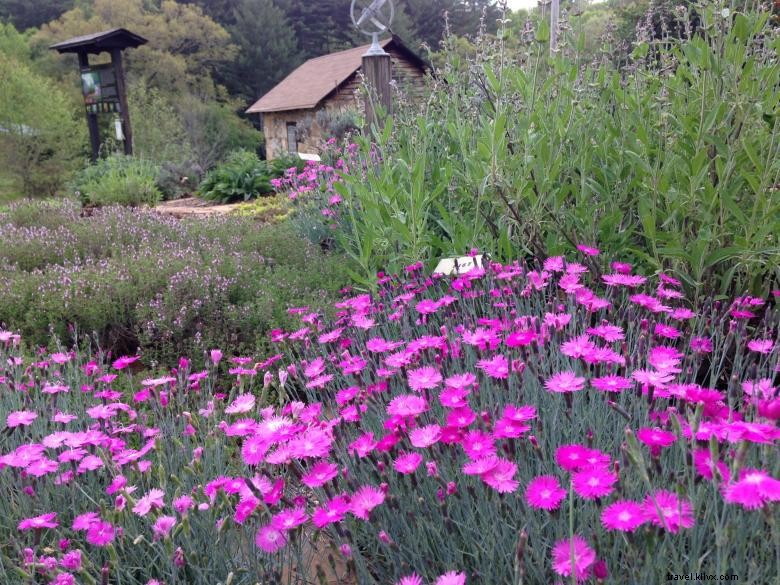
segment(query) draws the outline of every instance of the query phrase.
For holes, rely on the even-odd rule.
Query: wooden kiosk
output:
[[[121,132],[117,132],[123,139],[125,154],[131,155],[133,151],[132,140],[132,132],[128,108],[125,76],[122,59],[122,51],[127,48],[134,48],[147,43],[146,39],[123,28],[117,28],[106,31],[77,37],[49,46],[51,50],[55,50],[62,54],[67,53],[76,53],[78,57],[88,127],[90,136],[92,162],[97,160],[101,144],[98,115],[111,113],[118,114],[121,121]],[[107,51],[111,56],[111,62],[103,65],[89,66],[89,54],[96,55]]]

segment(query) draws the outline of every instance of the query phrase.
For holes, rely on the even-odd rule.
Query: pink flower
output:
[[[266,553],[273,553],[285,547],[288,539],[284,531],[279,530],[269,525],[261,527],[256,534],[255,541],[256,546]]]
[[[355,516],[364,520],[368,520],[369,514],[373,509],[383,503],[385,499],[385,495],[383,491],[371,485],[361,486],[352,496],[351,501],[351,506],[350,510]]]
[[[87,542],[95,546],[102,547],[106,546],[113,541],[116,535],[116,530],[112,524],[101,520],[97,520],[90,525],[87,531],[86,538]]]
[[[178,497],[173,500],[173,508],[180,514],[184,515],[186,512],[194,507],[194,501],[189,495],[183,495]]]
[[[468,456],[473,460],[479,459],[488,455],[495,455],[496,449],[494,441],[492,436],[479,430],[472,430],[467,433],[461,441],[461,445]]]
[[[285,509],[273,515],[270,525],[278,530],[284,530],[289,531],[304,523],[308,518],[305,509],[302,507],[294,507],[296,508]]]
[[[566,497],[566,490],[562,489],[558,481],[554,476],[548,475],[543,475],[535,478],[529,482],[525,492],[525,501],[532,508],[548,510],[549,511],[558,509],[561,503]]]
[[[243,443],[241,452],[244,463],[251,466],[258,465],[263,462],[265,456],[271,445],[270,441],[260,436],[255,435],[245,439]]]
[[[568,445],[561,445],[556,449],[555,458],[559,466],[568,471],[576,471],[583,468],[599,466],[603,467],[609,464],[610,460],[609,456],[594,449],[590,449],[578,444],[572,444]]]
[[[617,501],[603,509],[601,515],[601,521],[604,527],[609,530],[617,530],[625,532],[632,532],[648,520],[644,506],[636,502],[628,501]]]
[[[690,528],[694,525],[693,508],[690,502],[673,492],[663,490],[659,490],[645,498],[643,505],[646,516],[652,524],[666,529],[672,533],[678,532],[680,528]]]
[[[579,496],[585,499],[594,499],[606,496],[612,493],[614,484],[618,479],[617,475],[603,468],[595,467],[575,472],[572,477],[572,481],[574,490]]]
[[[126,368],[130,365],[138,360],[140,356],[123,356],[114,361],[112,365],[114,369],[121,370]]]
[[[233,414],[246,413],[252,410],[255,405],[255,397],[251,394],[242,394],[236,397],[232,403],[225,409],[225,414]]]
[[[438,369],[430,366],[425,366],[408,372],[408,382],[410,387],[418,393],[424,389],[432,389],[440,385],[443,379],[441,374]]]
[[[568,371],[564,371],[554,375],[545,382],[545,387],[548,391],[558,393],[568,393],[582,390],[585,383],[585,378],[577,376],[574,372]]]
[[[466,585],[466,574],[462,572],[450,571],[440,576],[435,582],[434,585]]]
[[[210,352],[210,358],[213,365],[216,366],[219,364],[223,356],[223,354],[221,350],[217,349],[212,349]]]
[[[150,511],[153,509],[158,509],[164,507],[164,497],[165,495],[163,491],[155,488],[150,490],[146,495],[139,499],[133,507],[132,512],[143,517]]]
[[[75,531],[86,531],[92,524],[100,520],[98,513],[94,512],[88,512],[83,514],[82,514],[75,517],[72,524],[72,529]]]
[[[402,577],[395,585],[424,585],[421,577],[415,573],[404,577]]]
[[[672,445],[678,440],[674,433],[657,428],[643,427],[637,431],[636,435],[639,440],[649,446],[653,456],[659,456],[662,447],[663,449]]]
[[[422,396],[414,395],[400,395],[391,400],[387,407],[388,414],[395,416],[416,416],[428,410],[428,406],[426,400]]]
[[[45,528],[51,528],[49,529],[57,528],[59,524],[56,519],[57,513],[53,512],[34,517],[23,519],[18,526],[18,530],[23,531],[34,529],[37,530]]]
[[[518,470],[516,464],[510,461],[502,459],[498,459],[497,464],[487,472],[481,475],[482,481],[500,493],[510,493],[516,491],[519,486],[519,482],[513,478]]]
[[[634,288],[645,283],[647,279],[643,276],[620,273],[602,275],[602,280],[609,286],[624,286],[630,288]]]
[[[577,249],[585,255],[588,256],[598,256],[600,252],[597,248],[584,245],[577,245]]]
[[[172,529],[176,522],[176,518],[172,516],[159,516],[153,526],[154,538],[155,540],[168,538]]]
[[[508,378],[509,372],[509,363],[507,358],[502,354],[498,354],[489,359],[478,360],[477,367],[486,373],[490,377],[498,379],[504,379]]]
[[[402,474],[413,474],[422,462],[424,458],[418,453],[412,452],[399,455],[395,460],[393,466],[396,471]]]
[[[82,550],[77,549],[66,552],[63,556],[60,561],[60,565],[64,568],[71,571],[76,571],[80,570],[82,563]]]
[[[711,340],[707,338],[701,337],[693,337],[690,342],[690,346],[693,351],[697,353],[709,353],[713,351],[713,346]]]
[[[324,461],[320,461],[313,465],[311,469],[305,474],[303,476],[301,480],[305,485],[311,488],[320,487],[338,475],[338,467],[336,464]]]
[[[774,347],[774,342],[769,339],[756,339],[748,342],[747,346],[750,350],[758,353],[767,354],[771,353]]]
[[[730,503],[736,503],[748,509],[755,509],[763,507],[768,502],[775,502],[780,501],[780,481],[772,477],[765,470],[747,469],[741,472],[739,481],[733,482],[726,486],[724,494],[725,500]]]
[[[440,426],[435,424],[431,424],[412,430],[409,435],[410,441],[413,446],[419,448],[426,448],[436,443],[440,440],[442,432]]]
[[[13,411],[7,415],[6,424],[7,428],[14,428],[20,426],[29,426],[34,420],[38,418],[38,414],[31,411],[24,410],[22,411]]]
[[[332,523],[341,522],[346,514],[350,509],[350,505],[346,498],[342,496],[338,496],[327,502],[324,506],[316,507],[312,515],[312,522],[318,528],[322,528]]]
[[[570,576],[573,571],[577,581],[583,581],[587,578],[589,568],[596,562],[596,553],[581,536],[576,535],[570,540],[563,540],[556,543],[553,549],[552,556],[553,568],[556,573],[562,576]]]
[[[605,323],[596,327],[592,327],[586,330],[586,333],[600,337],[610,343],[624,339],[624,335],[623,328],[621,327]]]
[[[600,377],[591,379],[590,382],[591,386],[602,392],[610,392],[619,393],[630,388],[635,384],[632,381],[622,376],[614,375]]]

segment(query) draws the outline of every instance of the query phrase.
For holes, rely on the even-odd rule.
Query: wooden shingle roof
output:
[[[98,53],[115,49],[135,48],[148,42],[146,39],[123,28],[116,28],[105,31],[79,36],[51,45],[49,48],[60,53],[77,52]]]
[[[362,56],[369,50],[370,44],[330,54],[308,60],[296,69],[249,108],[245,113],[262,113],[314,108],[352,76],[362,66]],[[404,46],[396,36],[379,42],[385,50],[392,45],[398,48],[412,61],[423,70],[428,69],[426,62]]]

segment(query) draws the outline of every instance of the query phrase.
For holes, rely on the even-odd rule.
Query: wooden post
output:
[[[550,19],[550,49],[551,57],[558,49],[558,30],[560,15],[560,0],[552,0],[551,4]]]
[[[392,115],[392,89],[391,85],[392,75],[392,63],[391,56],[387,53],[376,55],[363,55],[362,60],[362,70],[365,77],[369,93],[366,99],[366,133],[370,133],[372,124],[379,126],[380,122],[377,115],[376,105],[381,105],[387,116]]]
[[[97,161],[101,144],[100,133],[97,114],[89,112],[85,106],[87,122],[90,137],[91,151],[91,160],[93,163]],[[89,60],[86,52],[79,52],[78,56],[80,73],[85,72],[89,70]]]
[[[133,155],[133,142],[126,88],[125,78],[122,59],[122,53],[120,49],[111,50],[112,64],[113,65],[120,108],[120,115],[122,123],[122,129],[124,136],[124,151],[126,155]]]

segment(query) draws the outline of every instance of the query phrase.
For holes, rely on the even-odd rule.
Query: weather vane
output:
[[[352,0],[350,11],[352,21],[356,28],[362,32],[372,37],[372,44],[366,55],[384,55],[386,53],[379,43],[379,35],[385,32],[389,29],[394,17],[394,6],[392,0]],[[387,6],[390,10],[384,10]]]

